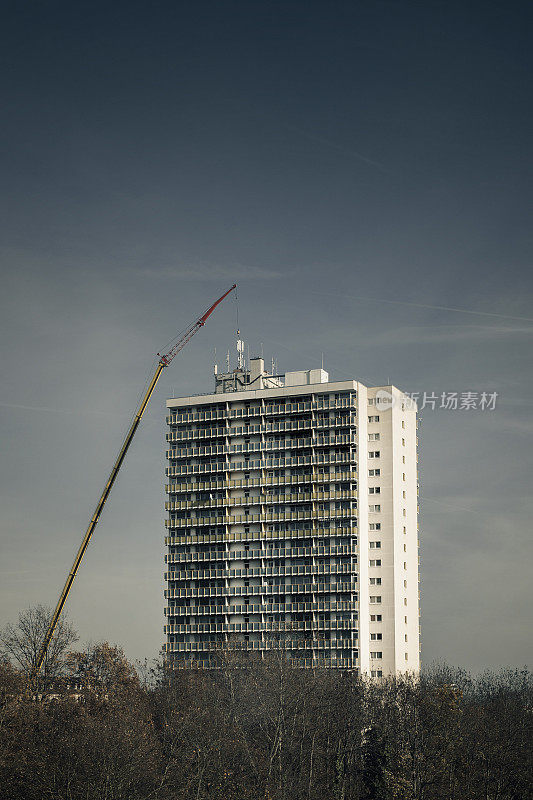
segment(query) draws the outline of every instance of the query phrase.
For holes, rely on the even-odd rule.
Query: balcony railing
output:
[[[318,436],[314,438],[287,439],[269,442],[253,442],[228,445],[224,444],[215,444],[192,447],[184,447],[166,450],[166,459],[173,460],[207,457],[215,455],[258,453],[293,449],[302,450],[320,447],[327,447],[350,446],[355,450],[357,443],[355,436],[344,435],[331,437]]]
[[[351,525],[345,524],[340,528],[324,529],[310,528],[287,531],[244,531],[236,532],[230,531],[207,533],[194,533],[179,535],[172,535],[165,537],[165,545],[179,545],[206,544],[218,542],[250,542],[255,541],[318,538],[319,539],[327,539],[341,535],[355,537],[358,529],[356,524]]]
[[[164,595],[168,598],[191,598],[229,596],[259,596],[273,594],[284,595],[291,594],[322,594],[327,593],[338,594],[351,592],[358,587],[355,582],[335,583],[284,584],[268,586],[244,586],[224,587],[226,586],[185,588],[175,589],[166,589]]]
[[[354,567],[350,563],[337,565],[333,564],[302,565],[271,567],[229,568],[220,568],[204,570],[191,570],[171,571],[165,574],[165,580],[170,581],[199,580],[205,580],[219,578],[229,579],[259,577],[303,575],[329,575],[343,573],[354,573]],[[353,580],[358,580],[356,575]]]
[[[357,556],[357,547],[353,545],[340,545],[336,546],[325,546],[290,548],[278,548],[232,551],[226,550],[211,550],[207,552],[201,552],[169,553],[165,558],[166,563],[209,561],[213,560],[218,561],[271,559],[322,556],[326,557],[344,555]]]
[[[168,624],[164,626],[164,634],[184,634],[189,635],[201,633],[256,633],[304,631],[309,632],[321,632],[343,630],[354,631],[353,638],[358,638],[358,623],[356,619],[348,620],[273,622],[223,623]]]
[[[357,491],[341,490],[328,491],[292,494],[293,493],[275,494],[265,493],[236,497],[219,497],[207,500],[200,499],[183,501],[167,501],[164,508],[171,511],[176,510],[200,508],[217,508],[221,507],[301,503],[308,502],[326,502],[338,500],[356,500],[358,496]]]
[[[311,510],[275,514],[263,513],[264,514],[232,515],[228,513],[223,515],[214,515],[207,517],[191,517],[183,519],[165,519],[165,526],[170,529],[196,527],[215,525],[225,525],[246,524],[259,522],[265,524],[283,521],[326,520],[346,519],[357,518],[357,507],[350,509],[323,511],[315,511]]]
[[[267,615],[279,613],[314,613],[349,612],[358,618],[358,592],[352,592],[350,600],[336,601],[317,600],[313,602],[299,602],[269,603],[268,597],[260,604],[230,604],[230,598],[225,599],[224,604],[214,605],[179,606],[169,605],[164,610],[165,616],[169,617],[184,616],[210,616],[225,615],[229,616],[236,615],[263,614]]]
[[[292,403],[264,405],[260,407],[256,406],[240,409],[221,409],[209,411],[170,413],[166,418],[167,424],[175,425],[224,419],[230,419],[259,416],[290,414],[308,412],[314,410],[333,410],[341,408],[356,408],[356,396],[354,392],[350,397],[328,400],[318,400]]]
[[[179,483],[177,482],[166,484],[165,489],[168,494],[175,494],[196,491],[204,491],[212,489],[222,489],[249,488],[259,486],[273,486],[339,482],[344,481],[356,481],[357,477],[356,469],[350,468],[333,474],[321,472],[312,467],[309,475],[277,476],[267,475],[238,479],[219,479],[215,478],[208,480],[196,480]]]
[[[275,642],[251,640],[253,641],[234,642],[219,640],[205,642],[167,642],[164,646],[165,652],[202,652],[238,649],[263,651],[275,649]],[[332,641],[309,639],[284,639],[278,645],[282,650],[320,650],[324,651],[337,650],[353,650],[357,648],[357,639],[339,639]]]

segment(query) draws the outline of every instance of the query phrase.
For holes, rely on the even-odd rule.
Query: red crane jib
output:
[[[217,299],[203,315],[189,327],[168,353],[160,356],[160,364],[164,367],[169,366],[173,359],[188,342],[192,337],[205,323],[211,314],[219,304],[223,301],[226,296],[236,288],[236,284],[233,284],[221,297]]]
[[[233,284],[216,302],[201,316],[198,322],[203,325],[207,319],[214,310],[230,292],[236,289],[236,284]]]

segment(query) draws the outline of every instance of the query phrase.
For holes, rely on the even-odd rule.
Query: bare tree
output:
[[[0,656],[8,660],[26,676],[30,676],[37,662],[37,658],[48,628],[53,612],[40,604],[20,612],[17,625],[9,624],[0,632]],[[65,669],[65,657],[72,644],[78,641],[78,635],[68,620],[64,617],[60,619],[48,648],[44,662],[40,672],[40,677],[45,681],[62,675]]]

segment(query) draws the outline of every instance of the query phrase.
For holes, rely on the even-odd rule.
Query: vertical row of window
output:
[[[404,651],[404,658],[406,662],[410,659],[407,651]],[[407,580],[404,579],[403,584],[404,591],[407,592]],[[402,499],[406,501],[406,491],[402,489]],[[402,447],[406,447],[405,438],[402,437],[401,441]],[[406,518],[406,508],[403,506],[402,513],[403,517]],[[407,644],[408,638],[407,632],[404,635],[404,643]],[[402,429],[405,429],[405,420],[402,418],[401,425]],[[406,614],[404,617],[404,624],[408,625],[408,618]],[[407,597],[404,595],[404,607],[407,607]],[[402,474],[402,481],[405,482],[406,478],[404,471]],[[406,535],[407,531],[406,526],[403,526],[403,534]],[[405,455],[402,455],[402,463],[406,464]],[[407,564],[404,560],[403,565],[404,570],[407,570]],[[406,551],[406,544],[404,541],[403,548],[404,554]],[[405,405],[402,403],[402,411],[405,411]]]
[[[382,576],[369,576],[369,587],[378,587],[382,585]],[[381,631],[371,630],[370,635],[370,643],[382,641],[383,635]],[[379,568],[383,565],[381,558],[370,558],[369,563],[369,568]],[[369,514],[381,513],[381,504],[372,503],[368,506]],[[381,440],[380,432],[368,432],[368,442],[377,442]],[[368,469],[368,477],[381,477],[381,468],[373,467]],[[381,495],[381,486],[374,486],[368,487],[368,494],[372,496]],[[381,604],[382,596],[370,594],[369,601],[371,605]],[[368,530],[372,532],[381,530],[381,522],[371,521]],[[370,614],[370,623],[382,623],[382,614]],[[368,415],[368,424],[380,423],[380,415]],[[382,651],[371,650],[370,659],[382,659],[383,655]],[[370,549],[381,549],[381,540],[371,540],[369,544]],[[373,450],[368,453],[369,460],[380,458],[380,451]],[[371,669],[371,677],[382,677],[382,669]],[[374,405],[373,398],[369,399],[369,405]]]
[[[402,506],[402,516],[407,523],[407,509],[405,505],[406,498],[406,489],[402,489],[401,499],[405,502]],[[368,442],[380,441],[380,433],[373,431],[368,433]],[[373,576],[369,578],[370,586],[380,586],[382,582],[381,577]],[[371,550],[381,549],[381,541],[373,540],[368,542]],[[403,582],[404,595],[403,602],[405,608],[408,604],[407,593],[407,581],[404,577]],[[373,631],[370,634],[370,641],[381,641],[382,633]],[[369,513],[381,513],[381,505],[369,504]],[[381,522],[369,522],[369,531],[381,530]],[[372,558],[368,560],[370,567],[381,567],[381,559]],[[407,648],[408,634],[404,633],[405,650],[404,655],[405,662],[409,660],[409,654]],[[370,651],[370,659],[382,659],[382,651]],[[375,459],[380,457],[380,451],[371,450],[368,454],[368,459]],[[380,476],[380,469],[369,468],[368,473],[369,477]],[[381,494],[381,487],[369,487],[369,495]],[[370,604],[380,603],[382,598],[378,595],[370,595]],[[381,421],[378,415],[368,415],[368,424]],[[372,669],[370,673],[372,677],[382,677],[382,670]],[[370,614],[370,622],[381,621],[381,615]],[[406,448],[406,438],[403,434],[401,438],[401,447]],[[369,398],[368,406],[376,406],[375,398]],[[406,421],[402,417],[401,422],[402,434],[406,427]],[[402,471],[402,482],[406,483],[406,473]],[[402,453],[402,464],[406,465],[406,457]],[[407,572],[407,562],[403,561],[403,570]],[[408,616],[404,615],[404,625],[408,625]],[[404,539],[403,552],[407,553],[407,547]],[[403,534],[407,535],[407,524],[403,528]],[[405,411],[406,406],[403,402],[400,410]]]

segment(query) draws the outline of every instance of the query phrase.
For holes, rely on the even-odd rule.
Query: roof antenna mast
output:
[[[244,341],[241,339],[241,335],[239,325],[239,311],[237,291],[235,289],[236,313],[236,339],[237,361],[237,368],[240,370],[244,370],[245,364]]]

